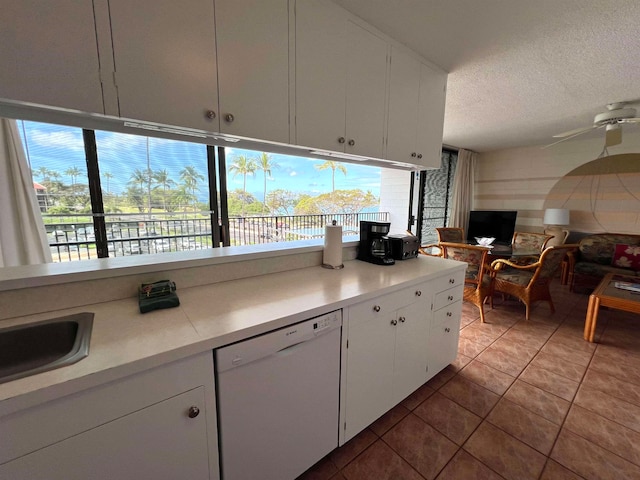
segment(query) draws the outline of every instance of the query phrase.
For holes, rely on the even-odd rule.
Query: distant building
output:
[[[48,203],[48,199],[47,188],[37,182],[33,182],[34,189],[36,193],[36,196],[41,212],[44,213],[47,211]]]

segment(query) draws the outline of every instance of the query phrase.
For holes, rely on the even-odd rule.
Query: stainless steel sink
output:
[[[33,323],[0,329],[0,383],[10,381],[75,363],[87,356],[89,352],[89,347],[94,314],[89,311],[70,315]]]

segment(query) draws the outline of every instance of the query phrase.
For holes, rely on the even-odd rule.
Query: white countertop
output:
[[[139,314],[137,299],[128,299],[6,320],[2,325],[7,326],[47,319],[87,310],[95,313],[89,356],[75,364],[0,385],[0,416],[195,354],[260,334],[337,309],[440,276],[465,267],[464,263],[432,257],[421,256],[417,259],[398,262],[392,266],[379,266],[355,260],[346,262],[343,270],[331,270],[318,266],[178,290],[180,307]]]

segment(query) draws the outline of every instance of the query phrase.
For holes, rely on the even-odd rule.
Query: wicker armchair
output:
[[[491,277],[489,273],[489,267],[486,262],[487,254],[490,249],[486,247],[458,243],[442,242],[438,244],[442,252],[443,257],[467,263],[463,296],[464,301],[472,303],[479,308],[481,321],[483,323],[485,322],[484,311],[483,307],[485,299],[489,296],[491,288]]]
[[[515,231],[512,240],[512,248],[524,248],[532,250],[538,250],[542,252],[545,249],[546,245],[553,236],[551,235],[537,233],[523,232],[519,232]]]
[[[439,242],[453,242],[460,243],[465,241],[464,232],[463,228],[451,227],[443,227],[439,228],[436,228],[437,233]]]
[[[546,300],[549,304],[552,314],[555,310],[549,288],[549,284],[568,253],[575,250],[579,246],[571,244],[551,247],[544,250],[537,262],[527,265],[519,265],[504,259],[498,259],[491,262],[492,278],[491,294],[498,292],[516,297],[526,305],[526,320],[530,319],[530,307],[535,301]]]

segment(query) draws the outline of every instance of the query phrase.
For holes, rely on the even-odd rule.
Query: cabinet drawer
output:
[[[462,301],[458,299],[458,301],[444,307],[434,312],[433,323],[434,325],[438,325],[446,321],[455,320],[459,328],[462,306]]]
[[[432,285],[435,292],[441,292],[449,289],[453,287],[463,285],[464,281],[465,272],[464,270],[460,270],[455,272],[450,273],[433,281]]]
[[[428,293],[427,284],[420,284],[399,291],[383,295],[349,307],[350,318],[376,318],[377,316],[394,315],[396,310],[409,305],[425,297]]]
[[[464,286],[460,285],[453,288],[440,292],[435,295],[434,302],[434,310],[439,310],[444,307],[460,300],[462,300],[463,294],[463,287]]]

